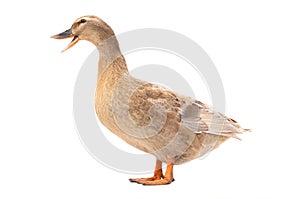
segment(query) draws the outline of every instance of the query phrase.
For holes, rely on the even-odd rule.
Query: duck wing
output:
[[[205,133],[218,135],[240,139],[236,134],[238,134],[248,130],[249,129],[244,129],[234,120],[226,116],[221,113],[213,111],[213,109],[207,105],[201,102],[192,99],[184,100],[184,102],[181,106],[181,122],[196,133]]]
[[[146,83],[134,90],[131,94],[129,102],[129,113],[130,117],[137,127],[149,127],[157,132],[161,130],[169,133],[172,131],[176,133],[178,129],[181,125],[188,128],[196,134],[203,133],[218,135],[239,139],[238,134],[248,130],[241,128],[239,124],[234,120],[218,112],[216,112],[209,106],[201,102],[188,97],[181,96],[164,88],[150,83]]]

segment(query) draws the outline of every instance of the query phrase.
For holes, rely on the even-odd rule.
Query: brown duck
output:
[[[169,184],[174,180],[173,175],[173,165],[182,164],[202,156],[213,150],[229,138],[238,138],[237,134],[241,133],[247,130],[240,127],[235,120],[231,119],[220,113],[214,111],[207,105],[194,99],[180,95],[157,85],[140,80],[133,77],[129,74],[126,62],[120,50],[118,42],[112,29],[106,23],[96,16],[84,16],[77,19],[69,30],[53,36],[52,37],[56,39],[73,38],[71,42],[63,51],[67,50],[74,45],[80,40],[86,40],[92,43],[97,47],[100,57],[98,64],[98,79],[95,94],[95,110],[100,121],[112,132],[131,145],[143,151],[154,155],[157,159],[153,177],[147,178],[133,178],[129,181],[136,182],[145,185],[156,185]],[[162,166],[162,162],[167,164],[166,172],[163,175]]]

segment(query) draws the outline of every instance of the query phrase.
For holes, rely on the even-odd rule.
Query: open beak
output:
[[[80,40],[78,36],[77,36],[72,33],[72,29],[69,29],[65,31],[56,35],[51,36],[51,38],[58,39],[74,38],[72,40],[65,49],[62,50],[62,52],[63,52],[67,50],[73,46]]]

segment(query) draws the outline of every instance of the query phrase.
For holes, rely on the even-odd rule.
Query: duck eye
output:
[[[86,19],[82,19],[81,18],[80,23],[85,23],[86,21]]]

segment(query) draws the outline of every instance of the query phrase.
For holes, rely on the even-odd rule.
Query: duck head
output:
[[[91,15],[85,16],[84,16],[77,19],[75,21],[72,25],[71,28],[61,33],[52,36],[51,38],[58,39],[74,38],[71,41],[68,45],[62,52],[66,51],[67,50],[73,46],[80,40],[85,40],[89,41],[95,45],[97,46],[101,45],[101,43],[107,39],[112,37],[114,34],[113,30],[102,20],[96,16]]]

